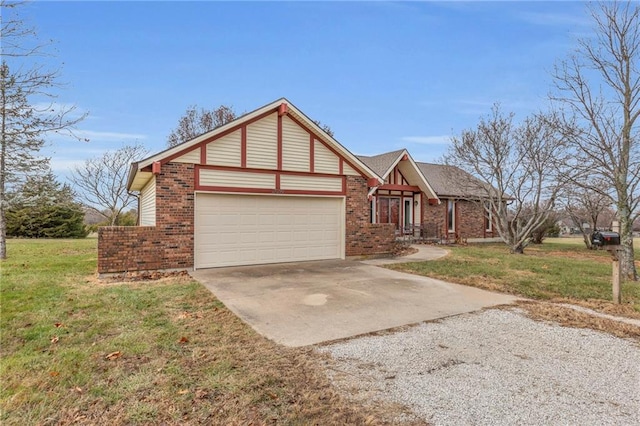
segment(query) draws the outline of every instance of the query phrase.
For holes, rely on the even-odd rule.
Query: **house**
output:
[[[98,270],[100,274],[144,270],[204,268],[256,264],[332,259],[392,252],[396,242],[396,236],[401,233],[423,231],[427,225],[447,231],[445,236],[469,232],[468,237],[485,236],[483,226],[469,225],[483,216],[461,200],[438,179],[438,166],[415,162],[405,149],[373,157],[357,157],[319,127],[284,97],[196,138],[132,164],[129,175],[128,190],[139,194],[139,227],[102,227],[98,234]]]
[[[415,162],[405,149],[370,157],[364,156],[358,157],[384,180],[383,185],[370,189],[372,223],[393,223],[400,233],[415,235],[417,231],[425,238],[439,240],[494,238],[493,221],[479,202],[483,195],[477,192],[476,186],[470,187],[464,182],[478,182],[471,175],[454,166]]]

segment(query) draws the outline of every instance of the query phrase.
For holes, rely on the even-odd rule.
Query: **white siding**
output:
[[[314,142],[314,172],[318,173],[337,174],[339,173],[339,158],[331,151],[327,148],[320,141],[316,140]]]
[[[286,190],[299,190],[322,191],[342,191],[342,178],[336,177],[299,176],[295,175],[282,175],[280,179],[281,189]]]
[[[283,128],[282,133],[283,137],[282,148],[282,166],[283,170],[310,172],[310,138],[309,134],[292,120],[285,116],[282,121]]]
[[[234,171],[200,169],[199,176],[200,174],[199,185],[204,186],[233,187],[234,188],[250,188],[275,189],[275,175],[267,173],[258,173]]]
[[[140,226],[156,226],[156,188],[155,175],[143,188],[140,192]]]
[[[201,157],[200,156],[200,152],[201,152],[199,148],[197,148],[171,161],[181,163],[187,163],[200,164]]]
[[[277,169],[277,113],[274,113],[258,121],[247,126],[247,168],[273,169]]]
[[[207,165],[213,165],[239,167],[241,166],[241,130],[238,130],[232,133],[214,141],[208,144],[206,149]]]
[[[197,193],[195,203],[195,268],[201,268],[344,258],[344,202],[342,197],[309,197],[206,194]]]
[[[355,176],[359,176],[360,174],[348,164],[345,162],[343,165],[343,174],[346,175]]]

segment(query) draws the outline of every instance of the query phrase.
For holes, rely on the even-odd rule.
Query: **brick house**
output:
[[[480,203],[481,194],[474,195],[474,190],[462,184],[476,180],[471,175],[453,166],[415,162],[406,149],[373,156],[359,156],[359,158],[382,178],[383,184],[370,190],[368,194],[371,200],[370,215],[372,223],[392,223],[399,234],[412,234],[439,241],[452,241],[458,238],[465,239],[482,239],[495,237],[493,229],[493,222]]]
[[[441,189],[429,165],[414,162],[406,149],[373,157],[357,157],[320,128],[290,102],[283,98],[262,107],[216,129],[131,165],[127,190],[139,193],[139,227],[102,227],[98,235],[98,273],[167,269],[185,269],[343,258],[353,256],[387,253],[393,249],[398,234],[428,223],[447,226],[447,200],[454,199],[454,232],[468,233],[468,237],[482,236],[483,215]]]

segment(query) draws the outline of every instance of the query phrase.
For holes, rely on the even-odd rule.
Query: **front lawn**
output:
[[[122,283],[98,281],[93,274],[96,268],[96,240],[9,240],[9,259],[2,262],[0,365],[0,422],[4,425],[65,424],[356,424],[375,423],[384,413],[397,407],[364,408],[348,402],[334,391],[321,369],[317,354],[307,349],[290,349],[279,346],[258,335],[228,310],[205,288],[188,277],[174,277],[151,282]]]
[[[612,305],[611,274],[612,270],[609,252],[587,250],[583,245],[567,243],[560,241],[528,246],[524,255],[510,254],[505,244],[482,244],[446,247],[451,253],[444,258],[434,261],[394,265],[390,268],[491,290],[523,296],[534,299],[572,302],[612,313],[640,318],[640,283],[623,283],[623,304],[619,306]],[[636,252],[636,259],[640,259],[640,253]]]

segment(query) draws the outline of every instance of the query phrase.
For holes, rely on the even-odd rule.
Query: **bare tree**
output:
[[[580,185],[570,182],[566,184],[559,198],[559,203],[564,206],[564,211],[571,219],[573,223],[581,232],[585,245],[588,249],[592,249],[591,239],[591,235],[599,226],[600,219],[607,214],[611,204],[611,200],[610,196],[606,195],[609,190],[606,183],[592,178],[587,182],[583,181]]]
[[[314,123],[319,127],[326,133],[330,136],[333,137],[334,137],[334,133],[330,126],[323,123],[318,120],[313,120]]]
[[[170,148],[185,142],[203,134],[234,120],[237,116],[232,107],[223,105],[211,110],[207,110],[203,108],[198,109],[195,105],[188,108],[184,116],[180,118],[178,125],[169,135],[167,139],[167,146]]]
[[[55,89],[59,88],[58,79],[58,70],[51,71],[36,63],[39,57],[48,55],[46,51],[49,43],[39,43],[35,30],[26,26],[15,10],[20,3],[1,1],[2,21],[0,38],[2,42],[2,59],[0,67],[0,259],[6,259],[6,196],[8,187],[20,181],[26,173],[35,173],[45,170],[48,166],[48,159],[40,157],[39,153],[45,142],[44,138],[49,134],[55,132],[63,132],[73,136],[72,128],[86,116],[74,114],[75,107],[66,107],[55,104]],[[49,102],[42,103],[43,98]],[[41,102],[34,102],[36,98]]]
[[[86,160],[83,166],[74,168],[70,179],[77,191],[78,197],[85,205],[106,219],[111,226],[116,225],[123,211],[132,206],[137,199],[127,191],[127,183],[129,167],[132,162],[142,159],[148,152],[141,144],[123,146],[118,150],[105,152],[102,156]]]
[[[621,266],[624,277],[629,280],[637,280],[638,276],[634,263],[632,224],[640,216],[640,138],[637,121],[640,113],[640,8],[637,3],[606,2],[589,8],[595,27],[594,36],[579,40],[579,45],[575,52],[555,69],[554,76],[556,93],[551,96],[560,106],[571,125],[566,133],[571,137],[576,160],[572,165],[573,174],[571,178],[578,184],[583,176],[597,176],[613,188],[613,192],[602,192],[593,186],[588,188],[610,198],[616,209],[620,225],[621,243],[624,249],[621,258]]]
[[[476,129],[463,131],[459,137],[454,137],[445,159],[448,164],[454,165],[468,173],[469,179],[459,176],[457,183],[470,200],[480,200],[487,214],[491,215],[497,232],[513,253],[522,253],[531,240],[532,232],[545,223],[553,209],[560,186],[554,165],[563,161],[563,139],[557,131],[555,118],[541,114],[526,118],[519,126],[513,123],[514,114],[503,115],[496,104],[488,117],[482,118]]]

